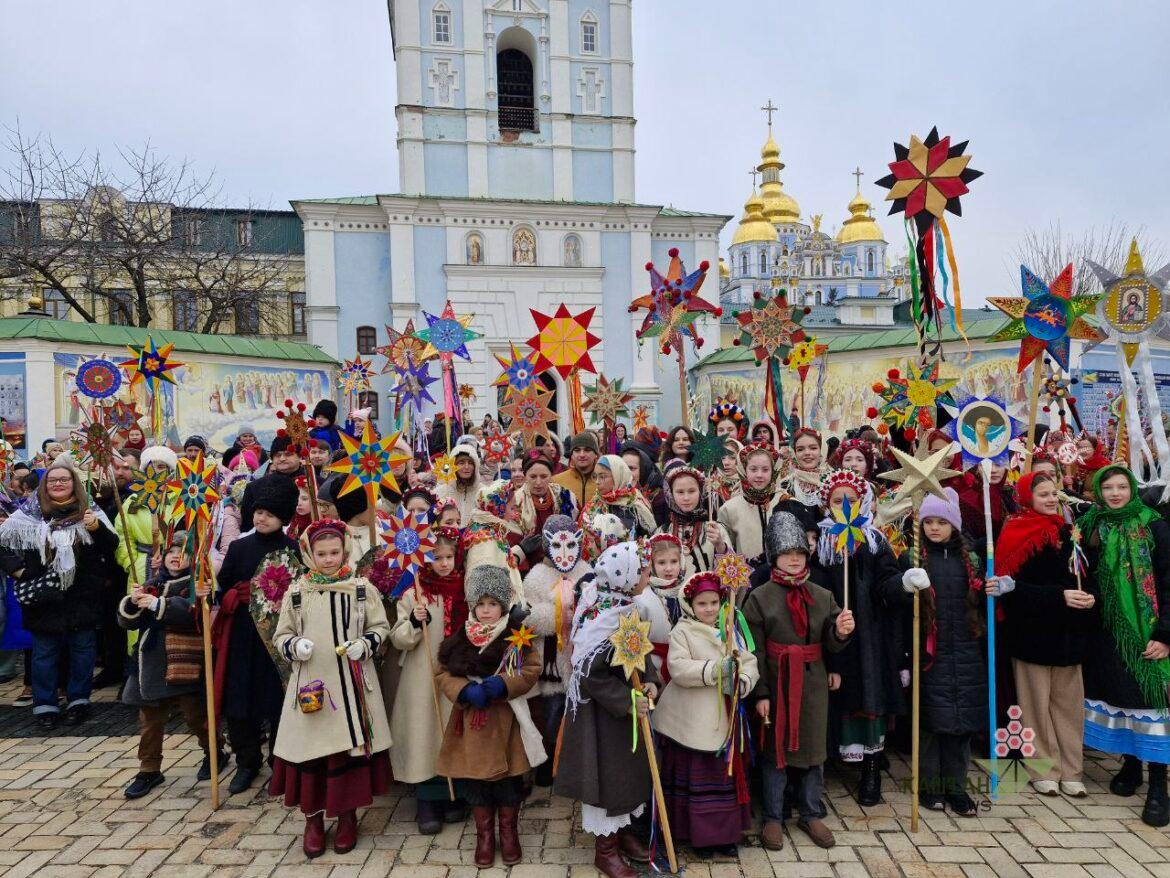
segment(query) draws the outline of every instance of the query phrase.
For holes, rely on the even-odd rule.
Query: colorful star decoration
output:
[[[456,467],[454,459],[448,455],[440,455],[435,457],[432,463],[432,468],[437,482],[443,484],[447,484],[453,481],[456,477]]]
[[[1097,307],[1097,313],[1110,337],[1121,346],[1126,358],[1127,365],[1131,366],[1141,343],[1153,334],[1170,341],[1170,322],[1163,308],[1163,291],[1170,278],[1170,263],[1152,275],[1146,274],[1136,237],[1132,241],[1123,274],[1119,275],[1087,259],[1088,263],[1104,288]]]
[[[895,501],[908,500],[913,509],[918,509],[927,492],[945,500],[946,498],[941,481],[960,475],[959,471],[953,470],[946,466],[953,456],[953,451],[949,445],[925,457],[911,456],[895,446],[891,445],[889,450],[901,466],[897,469],[879,474],[879,477],[898,483]],[[926,453],[924,447],[921,453]]]
[[[139,504],[146,507],[151,514],[157,514],[164,508],[170,494],[172,473],[169,467],[158,463],[149,463],[144,470],[133,470],[127,489]]]
[[[118,365],[105,358],[95,358],[85,362],[78,367],[76,377],[76,383],[79,393],[93,399],[105,399],[116,393],[122,384],[122,374]]]
[[[141,416],[135,401],[126,402],[119,400],[106,410],[109,422],[123,438],[127,437],[130,430],[136,427],[141,428],[139,423]]]
[[[762,362],[785,354],[789,349],[805,340],[805,334],[797,319],[805,314],[805,309],[787,304],[786,292],[782,291],[774,297],[767,299],[757,292],[753,297],[753,306],[734,314],[741,331],[740,337],[733,340],[733,345],[741,345],[752,349],[757,362]]]
[[[840,509],[834,509],[831,514],[834,522],[829,528],[828,533],[835,538],[834,546],[837,552],[853,555],[858,542],[865,542],[866,537],[864,528],[870,524],[870,517],[861,514],[861,504],[853,505],[845,495]]]
[[[1017,371],[1021,372],[1038,357],[1046,352],[1066,371],[1069,367],[1070,338],[1098,342],[1104,337],[1086,321],[1084,316],[1092,311],[1101,295],[1072,296],[1073,267],[1071,263],[1048,285],[1024,265],[1020,265],[1023,296],[1017,297],[989,297],[988,302],[1009,316],[1010,322],[992,337],[989,341],[1006,341],[1019,340],[1021,344]]]
[[[205,464],[203,456],[200,452],[194,462],[182,456],[178,460],[177,473],[168,486],[170,492],[175,498],[170,514],[170,520],[177,523],[181,521],[184,528],[189,531],[196,521],[210,522],[212,506],[221,498],[213,486],[216,475],[216,467],[214,463]]]
[[[954,405],[949,392],[957,383],[957,379],[940,379],[941,364],[937,361],[925,369],[912,362],[907,364],[908,374],[904,375],[895,369],[888,373],[888,384],[876,384],[873,389],[883,399],[883,405],[878,409],[871,408],[868,413],[871,418],[880,416],[882,420],[894,427],[929,430],[935,426],[935,412],[938,405]]]
[[[152,393],[159,381],[176,385],[175,377],[171,373],[185,364],[169,359],[174,347],[171,343],[158,348],[152,338],[148,337],[146,344],[138,348],[128,345],[127,347],[134,358],[118,363],[128,376],[132,388],[143,382]]]
[[[650,418],[650,409],[644,405],[637,405],[633,412],[633,428],[635,432],[648,427]]]
[[[508,461],[512,443],[504,433],[494,432],[485,437],[484,441],[485,461],[490,464],[502,464]]]
[[[114,436],[113,429],[99,419],[79,427],[74,434],[78,441],[82,465],[94,471],[104,471],[112,467],[114,456],[113,442]]]
[[[948,406],[953,418],[941,427],[942,432],[959,444],[961,452],[961,464],[964,470],[977,466],[982,459],[990,459],[994,465],[1006,466],[1010,458],[1014,442],[1026,432],[1026,424],[1012,416],[1002,399],[992,396],[974,396],[960,389],[954,395],[954,407]]]
[[[536,634],[534,629],[523,623],[519,629],[510,629],[510,633],[506,640],[508,644],[517,649],[531,648],[535,640]]]
[[[719,557],[716,561],[714,571],[724,586],[734,591],[749,585],[752,569],[743,556],[738,554],[730,552]]]
[[[398,492],[398,485],[393,473],[393,468],[407,462],[410,457],[395,448],[401,434],[395,433],[383,438],[378,438],[371,423],[366,420],[360,441],[341,431],[340,436],[345,457],[326,467],[326,471],[343,474],[347,477],[338,496],[342,496],[361,487],[374,494],[379,487],[392,492]]]
[[[343,367],[339,372],[338,383],[339,388],[346,394],[350,394],[364,392],[370,389],[372,379],[374,375],[372,360],[365,360],[359,355],[351,360],[345,360]]]
[[[728,443],[728,437],[719,435],[712,424],[706,433],[695,432],[693,441],[690,450],[690,465],[702,471],[711,472],[721,467],[724,459],[733,452]]]
[[[381,374],[388,374],[398,369],[405,368],[409,362],[421,364],[428,359],[424,354],[427,344],[416,336],[413,318],[406,323],[404,330],[400,332],[389,325],[384,326],[390,341],[386,344],[375,348],[375,353],[387,358],[387,362],[381,370]]]
[[[429,371],[430,367],[429,362],[424,362],[416,366],[408,356],[406,366],[400,369],[396,367],[399,382],[392,390],[398,397],[400,405],[412,404],[416,410],[421,412],[425,402],[436,403],[428,390],[429,386],[439,380],[439,376],[431,376]]]
[[[622,388],[623,379],[619,378],[611,382],[601,372],[595,385],[585,387],[586,398],[583,404],[584,410],[589,411],[591,416],[591,423],[602,423],[611,430],[620,416],[628,415],[627,403],[634,399],[633,395]]]
[[[295,403],[290,399],[285,399],[283,409],[276,412],[276,418],[282,421],[283,425],[277,432],[277,436],[289,438],[289,451],[303,458],[307,458],[310,441],[310,429],[304,415],[306,408],[305,403]]]
[[[952,146],[949,136],[940,138],[935,127],[924,140],[911,135],[909,148],[895,143],[895,161],[889,164],[890,174],[876,181],[877,185],[890,190],[885,200],[894,202],[889,214],[904,212],[907,218],[914,219],[920,229],[943,217],[945,210],[961,216],[960,196],[968,193],[968,183],[982,176],[981,172],[968,167],[971,157],[962,153],[967,148],[967,141]]]
[[[575,370],[592,373],[596,371],[589,352],[601,339],[587,330],[596,309],[590,308],[575,315],[570,314],[568,308],[562,303],[551,317],[530,308],[538,333],[526,342],[535,354],[535,368],[537,373],[554,368],[562,378],[567,378]]]
[[[510,434],[520,433],[524,446],[530,446],[537,436],[549,436],[548,422],[556,420],[556,414],[551,411],[549,404],[553,394],[539,383],[534,383],[521,393],[513,394],[511,398],[499,408],[500,414],[511,419],[507,429]]]
[[[614,648],[611,666],[621,667],[628,679],[636,672],[644,672],[646,657],[654,650],[650,637],[651,621],[642,621],[636,610],[620,617],[618,628],[609,638]]]
[[[669,354],[672,349],[682,355],[683,337],[690,338],[696,351],[705,342],[695,331],[694,324],[702,314],[707,313],[717,317],[722,316],[722,309],[699,296],[710,263],[702,261],[697,270],[687,274],[676,247],[667,252],[671,259],[666,276],[660,274],[651,262],[645,266],[650,275],[651,293],[634,299],[628,309],[632,313],[645,308],[647,313],[642,325],[636,332],[637,338],[660,338],[661,353]]]
[[[806,379],[808,371],[815,361],[826,353],[830,347],[826,344],[819,344],[814,337],[807,337],[806,339],[793,346],[787,358],[787,364],[790,370],[797,373],[802,382]]]
[[[477,394],[473,385],[464,383],[459,385],[458,391],[460,399],[465,403],[471,403],[477,399]]]
[[[538,374],[534,364],[535,355],[521,355],[515,344],[510,342],[510,357],[495,356],[503,371],[493,382],[493,386],[506,388],[505,395],[509,396],[514,393],[525,391],[534,380]]]
[[[423,513],[409,513],[404,511],[401,516],[390,515],[387,529],[382,534],[382,539],[386,544],[385,555],[391,567],[406,571],[416,571],[424,564],[431,562],[434,558],[435,544],[427,515]]]
[[[441,315],[437,316],[424,311],[424,316],[427,322],[427,328],[416,333],[419,339],[427,343],[423,354],[424,360],[438,355],[446,367],[451,364],[453,357],[457,356],[466,360],[472,359],[466,347],[468,342],[483,336],[469,327],[474,315],[456,316],[452,304],[448,299]]]

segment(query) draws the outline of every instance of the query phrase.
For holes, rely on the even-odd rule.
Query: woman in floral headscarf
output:
[[[765,443],[751,443],[736,455],[741,491],[719,509],[717,519],[728,531],[736,551],[748,559],[749,564],[756,565],[763,559],[764,550],[763,538],[767,520],[779,499],[777,487],[783,471],[783,460],[779,452],[773,445]]]
[[[1108,465],[1098,471],[1093,482],[1094,506],[1080,521],[1099,595],[1103,624],[1090,634],[1087,654],[1082,666],[1085,685],[1085,745],[1104,752],[1123,755],[1123,766],[1109,785],[1115,795],[1131,797],[1142,783],[1142,761],[1148,762],[1149,784],[1142,820],[1155,828],[1170,824],[1170,801],[1167,797],[1166,763],[1170,760],[1170,711],[1167,699],[1170,666],[1170,525],[1140,500],[1135,476],[1122,465]]]
[[[599,458],[595,472],[597,490],[586,507],[581,520],[590,523],[597,514],[610,513],[615,514],[625,527],[628,539],[633,540],[652,534],[656,528],[654,515],[647,500],[634,483],[632,473],[621,456],[607,454]]]

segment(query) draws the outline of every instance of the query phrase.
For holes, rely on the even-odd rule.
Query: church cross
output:
[[[857,166],[852,174],[856,178],[857,182],[857,191],[860,192],[860,178],[864,173]]]
[[[779,108],[773,104],[770,98],[765,106],[760,108],[760,110],[765,112],[767,116],[769,131],[772,127],[772,116]]]
[[[756,188],[757,182],[757,177],[759,173],[758,169],[754,166],[749,173],[752,177],[753,181],[753,192]]]

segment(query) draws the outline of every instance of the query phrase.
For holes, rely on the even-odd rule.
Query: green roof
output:
[[[229,335],[209,334],[109,325],[25,315],[0,319],[0,340],[35,339],[46,341],[124,349],[126,345],[141,345],[149,337],[159,344],[173,344],[176,351],[218,355],[318,363],[324,366],[336,365],[336,361],[316,346],[309,343]]]
[[[588,207],[612,207],[657,208],[663,217],[693,218],[717,218],[729,221],[733,218],[729,215],[688,211],[657,205],[620,202],[605,202],[509,198],[492,198],[457,196],[408,195],[400,193],[393,193],[385,197],[399,197],[416,198],[427,201],[458,201],[488,204],[493,203],[508,203],[554,205],[574,205]],[[328,204],[373,206],[378,204],[378,195],[320,198],[295,199],[290,202],[294,206],[299,203],[310,204]]]
[[[914,346],[918,342],[914,326],[899,326],[878,332],[863,332],[852,335],[826,335],[821,338],[830,345],[830,354],[843,352]],[[964,327],[968,339],[973,341],[989,338],[1007,323],[1001,311],[964,310]],[[721,364],[753,363],[755,358],[752,349],[740,345],[726,347],[712,353],[700,360],[693,368]],[[941,339],[946,342],[963,340],[958,332],[945,323]]]

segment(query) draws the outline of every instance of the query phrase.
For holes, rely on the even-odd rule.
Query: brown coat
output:
[[[788,645],[820,644],[828,652],[840,652],[849,642],[836,639],[835,623],[841,610],[828,590],[809,581],[808,588],[814,603],[808,607],[809,629],[805,638],[796,634],[783,587],[770,581],[754,588],[743,605],[743,613],[755,643],[760,676],[753,694],[756,699],[770,699],[772,724],[768,726],[760,753],[775,765],[777,718],[779,699],[787,706],[787,674],[777,690],[779,661],[767,653],[768,641]],[[827,757],[827,734],[829,694],[826,668],[823,660],[803,664],[803,686],[799,722],[799,749],[787,749],[787,737],[783,741],[787,764],[797,768],[808,768],[823,764]]]
[[[506,700],[493,701],[483,713],[484,724],[478,728],[477,710],[459,701],[459,694],[471,680],[468,675],[453,673],[457,669],[477,660],[468,656],[479,651],[467,641],[464,631],[460,629],[445,641],[440,651],[440,664],[436,675],[442,694],[454,705],[447,723],[436,766],[436,773],[445,777],[484,780],[497,780],[522,774],[532,767],[527,757],[516,715]],[[507,689],[507,699],[522,698],[537,684],[542,662],[534,649],[525,649],[521,666],[517,675],[502,675]],[[504,650],[492,648],[503,643],[504,634],[478,658],[485,660],[477,676],[485,679],[495,672],[487,666],[497,664]]]

